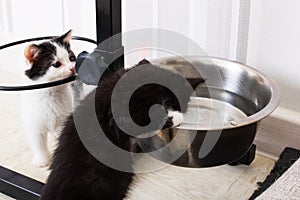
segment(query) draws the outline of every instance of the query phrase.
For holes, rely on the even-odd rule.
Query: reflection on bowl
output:
[[[206,167],[229,163],[239,159],[249,150],[253,142],[259,122],[273,112],[279,103],[279,88],[272,80],[254,68],[239,63],[216,58],[200,57],[172,57],[155,60],[154,63],[164,67],[174,69],[185,77],[190,78],[200,76],[206,79],[205,85],[200,86],[195,90],[196,97],[192,97],[189,106],[187,113],[185,113],[183,123],[178,127],[173,130],[175,137],[185,135],[183,138],[176,140],[179,144],[169,146],[171,153],[187,148],[184,154],[172,164],[180,166],[191,167]]]

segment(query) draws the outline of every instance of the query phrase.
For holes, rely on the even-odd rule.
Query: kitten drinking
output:
[[[24,130],[32,150],[33,156],[33,165],[40,167],[45,167],[50,163],[51,155],[47,145],[47,138],[48,132],[57,138],[61,131],[61,127],[66,118],[72,110],[72,91],[70,83],[63,85],[37,90],[22,93],[21,98],[21,104],[22,118]],[[29,83],[33,84],[49,82],[59,80],[74,75],[75,69],[74,69],[76,58],[70,47],[70,43],[72,32],[71,30],[61,36],[38,44],[31,44],[27,46],[24,52],[25,57],[30,68],[24,71]]]
[[[93,140],[93,137],[97,137],[98,130],[92,127],[90,122],[94,120],[92,113],[88,112],[92,106],[92,110],[96,112],[96,118],[107,138],[116,146],[128,152],[138,152],[145,151],[137,145],[139,145],[138,138],[131,135],[123,131],[116,122],[120,116],[114,116],[112,109],[112,93],[118,81],[130,73],[127,73],[137,68],[146,70],[141,70],[141,73],[148,70],[156,70],[162,73],[166,73],[173,77],[180,76],[171,71],[166,70],[150,64],[147,60],[143,60],[136,66],[129,70],[121,69],[100,81],[95,91],[88,95],[68,118],[64,126],[62,133],[59,138],[59,142],[53,156],[53,161],[50,167],[52,171],[44,187],[41,200],[84,200],[113,199],[115,200],[124,199],[127,195],[135,175],[133,172],[125,172],[108,166],[100,160],[96,159],[87,149],[81,140],[75,122],[75,117],[79,115],[82,116],[82,134]],[[132,120],[138,125],[143,126],[149,124],[151,120],[148,115],[150,107],[159,103],[165,111],[165,115],[154,117],[161,126],[153,127],[153,131],[157,130],[170,128],[179,124],[182,117],[182,113],[186,112],[189,99],[192,92],[187,92],[184,100],[184,104],[181,106],[173,93],[167,88],[158,84],[146,84],[137,89],[131,97],[130,102],[129,109]],[[99,153],[114,160],[120,160],[120,158],[109,150],[104,153],[100,148],[107,145],[107,140],[101,140],[95,147]],[[194,89],[205,80],[201,78],[185,81]],[[141,79],[149,75],[146,73],[137,77]],[[128,161],[130,168],[133,161],[130,157]],[[120,92],[125,93],[130,92],[125,89]],[[126,122],[127,118],[120,118]],[[130,79],[128,83],[132,83]]]

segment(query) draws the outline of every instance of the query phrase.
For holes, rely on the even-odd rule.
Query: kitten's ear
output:
[[[138,66],[147,64],[151,64],[148,60],[144,59],[140,61],[136,66]]]
[[[62,41],[65,43],[70,43],[71,37],[72,39],[72,30],[69,30],[68,32],[61,36]]]
[[[29,77],[31,79],[35,78],[34,77],[34,76],[32,72],[32,68],[30,69],[29,69],[25,71],[25,75]]]
[[[39,53],[40,50],[38,46],[34,44],[30,44],[32,45],[29,45],[25,48],[24,55],[29,62],[29,63],[33,63],[35,59]]]
[[[206,79],[202,78],[186,78],[187,80],[190,84],[193,89],[196,89],[198,86],[206,81]]]

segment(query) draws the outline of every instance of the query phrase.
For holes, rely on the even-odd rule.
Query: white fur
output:
[[[24,130],[33,151],[33,164],[40,167],[43,167],[48,165],[51,159],[51,155],[47,145],[47,134],[50,133],[56,137],[60,134],[63,123],[68,115],[72,112],[72,91],[70,83],[50,88],[22,92],[21,97],[21,105],[23,124]],[[31,84],[35,84],[43,82],[48,82],[68,77],[73,73],[71,68],[74,67],[74,62],[69,62],[68,54],[66,50],[56,45],[57,49],[57,55],[55,59],[61,61],[62,66],[59,68],[50,67],[46,74],[42,77],[34,81],[28,80]]]
[[[176,111],[168,110],[168,117],[172,117],[173,125],[173,127],[175,127],[179,125],[180,125],[180,124],[183,120],[183,114],[180,112]]]

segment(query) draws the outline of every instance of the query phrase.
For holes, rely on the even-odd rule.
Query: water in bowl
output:
[[[183,121],[178,128],[182,129],[191,130],[203,130],[222,129],[225,125],[229,123],[233,125],[239,125],[235,124],[238,120],[246,118],[260,110],[255,103],[237,94],[228,91],[215,88],[203,88],[205,87],[196,89],[196,97],[192,97],[187,111],[184,115]]]

